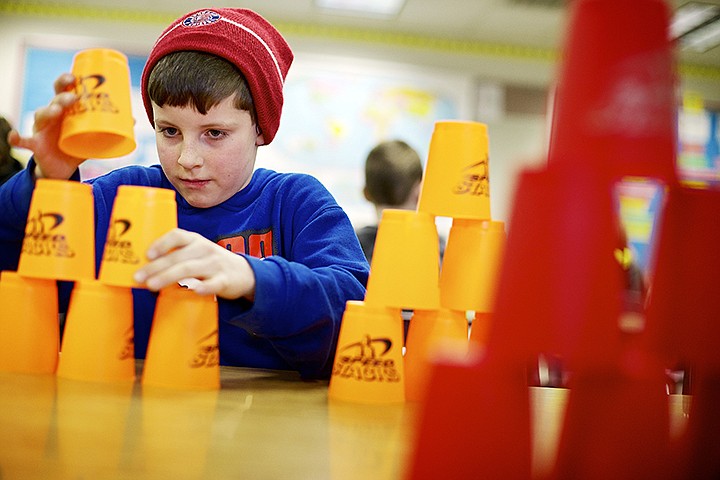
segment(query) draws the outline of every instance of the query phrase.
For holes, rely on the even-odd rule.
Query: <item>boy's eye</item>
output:
[[[178,132],[177,128],[171,127],[164,127],[159,129],[161,133],[165,136],[170,137],[174,136],[178,134]]]
[[[224,136],[226,134],[223,131],[214,129],[210,129],[209,131],[208,129],[208,135],[213,138],[219,138]]]

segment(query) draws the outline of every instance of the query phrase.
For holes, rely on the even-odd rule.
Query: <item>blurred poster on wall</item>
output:
[[[683,102],[678,115],[678,173],[681,179],[686,185],[699,188],[720,188],[720,155],[718,143],[719,132],[718,127],[719,112],[705,109],[701,96],[690,93],[686,93],[683,98]]]
[[[617,197],[621,222],[627,237],[627,241],[634,263],[643,273],[647,274],[651,266],[657,234],[659,215],[662,209],[665,195],[665,186],[661,183],[650,179],[633,177],[625,179],[617,185]]]

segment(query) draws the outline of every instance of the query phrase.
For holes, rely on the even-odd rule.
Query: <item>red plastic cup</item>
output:
[[[488,348],[517,360],[545,352],[562,355],[569,363],[599,366],[618,357],[621,348],[618,327],[625,273],[613,254],[621,244],[620,226],[613,200],[613,184],[596,170],[582,165],[564,164],[542,171],[525,171],[520,176],[511,218],[503,264],[500,275],[492,325],[488,340]]]
[[[669,31],[669,13],[667,2],[660,0],[579,0],[573,2],[554,101],[549,156],[549,163],[588,163],[607,170],[612,176],[640,176],[656,178],[668,184],[678,183],[675,167],[676,107],[676,71]]]
[[[530,403],[524,368],[508,362],[491,360],[487,357],[479,359],[471,355],[467,360],[438,359],[431,370],[425,395],[421,402],[414,430],[414,440],[409,454],[406,480],[449,478],[462,479],[479,478],[526,479],[531,478],[531,442]]]
[[[720,192],[679,187],[669,190],[665,209],[661,218],[656,260],[648,304],[647,318],[648,328],[655,346],[670,361],[684,360],[692,364],[720,371],[720,356],[717,349],[720,344],[720,323],[717,316],[720,311],[720,284],[716,276],[720,270],[720,255],[717,250],[720,243]]]
[[[665,388],[665,377],[663,368],[655,359],[641,351],[631,351],[618,367],[600,371],[574,372],[569,385],[569,398],[559,442],[554,478],[604,479],[608,478],[623,479],[651,478],[655,479],[696,478],[670,475],[670,435],[668,398]]]

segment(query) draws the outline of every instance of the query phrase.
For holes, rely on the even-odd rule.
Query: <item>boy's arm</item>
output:
[[[0,187],[0,245],[0,270],[16,271],[21,251],[30,203],[34,186],[31,169],[35,167],[31,159],[27,168],[11,178]]]
[[[25,169],[14,176],[0,186],[0,203],[3,207],[0,211],[0,241],[4,242],[23,241],[25,228],[36,181],[35,174],[37,167],[34,157],[31,157]],[[81,180],[77,167],[68,180],[77,181]]]
[[[10,132],[8,139],[12,146],[27,149],[33,151],[36,167],[32,171],[37,178],[69,179],[85,159],[74,157],[66,154],[59,149],[58,143],[62,121],[66,112],[78,99],[76,94],[68,90],[74,84],[75,78],[70,74],[61,74],[54,83],[55,95],[48,105],[40,108],[35,112],[32,136],[22,138],[16,130]]]
[[[305,377],[326,377],[330,374],[342,317],[347,300],[363,300],[369,271],[369,267],[347,215],[337,206],[324,210],[306,224],[294,240],[292,261],[275,255],[262,259],[247,257],[256,279],[255,299],[250,309],[241,302],[221,301],[222,317],[258,336],[269,340],[280,355]]]

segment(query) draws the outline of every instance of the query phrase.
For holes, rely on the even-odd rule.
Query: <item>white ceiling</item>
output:
[[[314,0],[231,0],[222,2],[222,6],[242,7],[254,9],[272,21],[328,26],[338,26],[368,30],[390,31],[423,36],[493,43],[510,46],[557,49],[562,45],[568,14],[565,0],[408,0],[397,18],[382,20],[328,14],[314,6]],[[111,5],[105,0],[73,0],[73,4],[91,4],[101,8],[125,8],[171,13],[177,16],[194,9],[216,5],[195,0],[122,0]],[[720,68],[720,46],[702,54],[681,52],[679,59],[682,63]],[[689,0],[667,0],[673,9]],[[720,5],[720,0],[699,0],[708,3]]]

